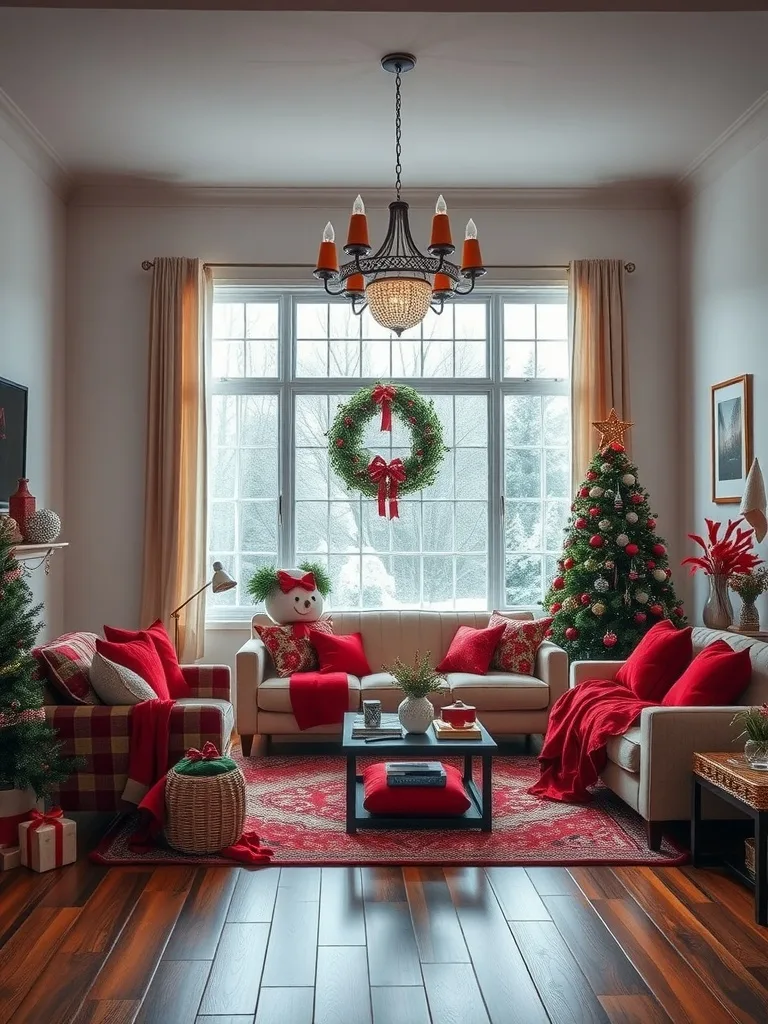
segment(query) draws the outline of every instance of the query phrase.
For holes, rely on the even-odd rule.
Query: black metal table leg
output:
[[[346,834],[356,834],[356,758],[354,755],[348,755],[346,759]]]
[[[768,811],[758,811],[755,816],[755,917],[758,924],[763,925],[768,925]]]
[[[473,759],[471,755],[464,755],[464,767],[463,780],[465,785],[472,780],[473,775],[472,768]]]
[[[690,828],[690,838],[692,861],[693,866],[698,866],[700,854],[701,838],[701,787],[699,783],[698,776],[694,775],[692,783],[692,810]]]
[[[482,756],[482,831],[490,832],[492,829],[492,756]]]

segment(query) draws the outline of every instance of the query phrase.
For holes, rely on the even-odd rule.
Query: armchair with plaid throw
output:
[[[129,750],[131,706],[45,704],[46,721],[57,730],[65,755],[85,758],[85,767],[74,774],[53,793],[53,800],[66,811],[112,811],[124,808],[121,798],[127,779]],[[180,667],[193,696],[176,700],[170,719],[169,766],[177,763],[191,746],[201,749],[206,741],[212,742],[223,753],[229,750],[234,724],[234,715],[231,699],[230,670],[228,666],[195,665]]]

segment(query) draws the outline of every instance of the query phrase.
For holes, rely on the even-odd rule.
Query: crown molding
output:
[[[10,147],[51,189],[59,198],[66,200],[69,189],[69,179],[63,163],[58,155],[43,136],[21,110],[1,88],[0,91],[0,136]]]
[[[264,208],[277,207],[314,210],[349,209],[357,188],[261,188],[112,184],[80,184],[70,192],[70,205],[81,207],[241,207]],[[676,205],[673,185],[662,184],[646,186],[616,185],[586,188],[516,189],[442,189],[450,208],[494,210],[627,209],[669,209]],[[433,209],[440,188],[430,189],[408,189],[403,196],[414,209]],[[392,189],[362,189],[367,209],[385,209],[394,198]]]
[[[679,180],[676,187],[681,204],[687,202],[718,179],[753,149],[762,143],[768,136],[768,91],[754,103],[693,162]]]

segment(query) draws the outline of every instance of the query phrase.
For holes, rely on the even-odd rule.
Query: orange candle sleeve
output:
[[[336,243],[332,241],[322,241],[320,245],[316,269],[326,271],[338,272],[338,261]]]
[[[362,213],[354,213],[350,216],[347,245],[362,246],[370,248],[367,218],[366,214]]]
[[[346,281],[344,287],[346,293],[360,294],[364,294],[365,290],[365,279],[363,274],[352,274]]]
[[[462,270],[483,268],[483,264],[478,239],[474,238],[466,238],[463,243],[462,260]]]
[[[452,246],[452,241],[449,217],[444,213],[437,213],[433,215],[432,226],[432,230],[430,242],[430,246]]]
[[[433,289],[433,293],[438,293],[449,292],[453,290],[453,283],[451,279],[447,274],[438,273],[434,275]]]

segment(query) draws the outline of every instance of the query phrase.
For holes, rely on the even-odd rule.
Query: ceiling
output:
[[[403,181],[405,187],[579,187],[621,183],[673,183],[768,89],[768,17],[763,13],[585,13],[473,14],[19,9],[0,8],[0,88],[45,139],[75,183],[116,182],[266,187],[389,187],[393,178],[393,80],[378,67],[381,54],[397,48],[415,53],[419,64],[403,81]]]

